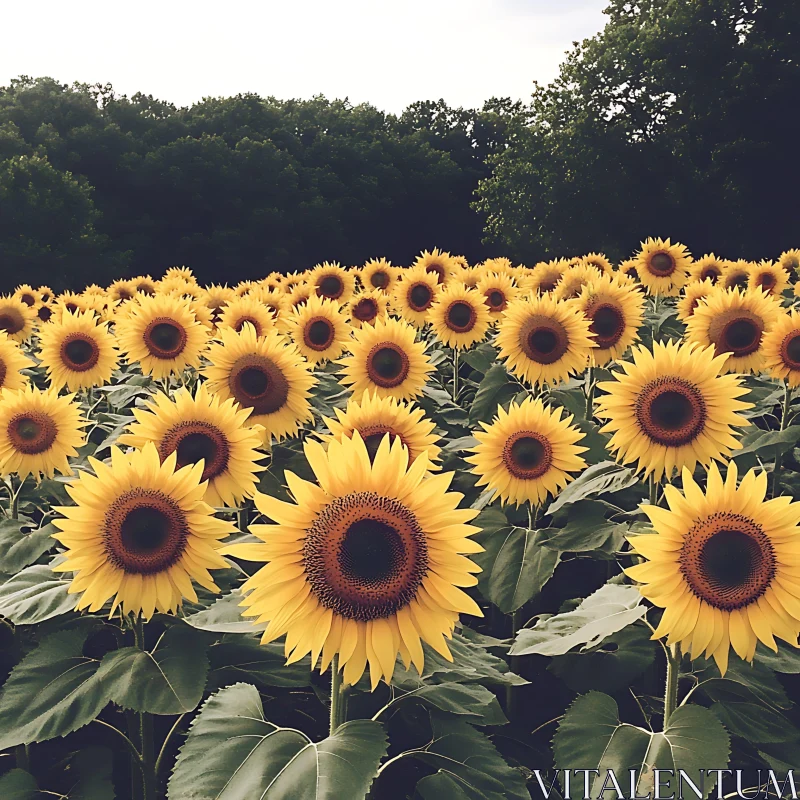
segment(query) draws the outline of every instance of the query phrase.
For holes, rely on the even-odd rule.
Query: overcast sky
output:
[[[3,41],[0,51],[0,85],[21,74],[52,77],[64,82],[111,82],[119,93],[143,92],[184,106],[205,97],[251,92],[283,98],[307,98],[317,94],[371,104],[396,113],[415,100],[444,98],[450,105],[477,106],[493,95],[528,99],[533,79],[545,84],[555,76],[562,57],[573,41],[589,37],[603,28],[605,0],[404,0],[390,3],[383,0],[344,0],[189,2],[182,0],[142,0],[132,3],[85,0],[2,3]]]

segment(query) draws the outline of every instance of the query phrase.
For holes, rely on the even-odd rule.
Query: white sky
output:
[[[0,86],[21,74],[52,77],[62,82],[111,82],[119,93],[143,92],[184,106],[205,97],[251,92],[283,98],[308,98],[316,94],[368,103],[396,113],[415,100],[444,98],[450,105],[472,107],[495,95],[527,100],[533,80],[549,83],[571,42],[591,36],[605,25],[605,0],[403,0],[391,3],[381,0],[236,0],[225,2],[202,0],[138,0],[126,3],[104,0],[42,0],[35,4],[0,0],[3,40],[0,50]]]

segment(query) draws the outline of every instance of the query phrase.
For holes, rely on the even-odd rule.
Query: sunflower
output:
[[[55,296],[53,290],[49,286],[43,285],[36,290],[36,292],[41,302],[46,304],[53,302]]]
[[[702,281],[709,280],[712,285],[717,283],[724,273],[726,265],[725,261],[716,257],[714,253],[710,253],[697,260],[692,262],[689,267],[689,277],[690,281]]]
[[[752,661],[759,641],[776,652],[775,636],[796,647],[800,624],[800,584],[798,577],[797,555],[800,550],[800,504],[785,496],[766,501],[767,473],[749,470],[737,488],[737,466],[730,462],[724,483],[716,464],[708,470],[706,493],[698,486],[688,469],[683,471],[683,492],[669,485],[664,488],[669,509],[643,504],[655,532],[630,538],[632,549],[648,560],[624,571],[640,584],[640,593],[664,611],[652,638],[667,636],[669,644],[680,643],[693,659],[704,653],[706,658],[713,656],[723,676],[727,670],[730,647],[741,659]]]
[[[286,296],[281,289],[273,290],[264,289],[262,286],[260,289],[253,292],[253,296],[265,307],[272,317],[273,321],[277,323],[285,312],[287,301]]]
[[[573,415],[561,419],[561,409],[551,409],[543,405],[542,400],[528,397],[519,405],[512,401],[507,412],[499,405],[497,415],[491,425],[482,422],[483,431],[473,432],[478,444],[466,460],[474,465],[473,472],[480,478],[476,484],[495,491],[502,504],[514,503],[517,507],[527,501],[533,506],[539,506],[550,496],[555,497],[575,476],[569,473],[581,471],[587,464],[581,455],[587,448],[575,444],[584,438],[584,434],[571,424]]]
[[[789,282],[789,274],[783,267],[771,261],[763,260],[757,264],[752,264],[748,279],[748,290],[759,289],[779,299]]]
[[[687,279],[691,258],[685,246],[679,243],[671,244],[669,238],[665,240],[650,238],[641,243],[641,249],[637,255],[639,279],[651,295],[670,296],[677,295]]]
[[[18,342],[24,342],[32,336],[36,315],[34,309],[21,300],[7,295],[0,295],[0,332],[4,332],[12,339]]]
[[[261,336],[274,327],[274,319],[272,313],[255,296],[247,295],[230,300],[221,310],[217,324],[217,328],[232,328],[237,331],[241,331],[245,323],[249,323],[255,328],[257,336]]]
[[[130,280],[135,292],[151,296],[157,294],[157,286],[155,281],[148,275],[143,276],[136,276]]]
[[[475,285],[479,294],[483,295],[485,303],[488,309],[490,320],[495,321],[502,316],[507,306],[519,296],[519,290],[511,278],[507,275],[490,272],[482,275]]]
[[[438,284],[436,275],[427,272],[422,268],[413,268],[405,271],[395,285],[393,293],[393,305],[395,310],[409,323],[418,328],[423,328],[428,321],[428,311],[437,298],[441,290]]]
[[[596,267],[583,263],[569,267],[562,275],[552,293],[553,298],[557,300],[568,300],[573,299],[579,296],[584,286],[599,280],[605,274]]]
[[[445,639],[451,637],[460,612],[483,616],[478,606],[460,587],[474,586],[479,567],[463,555],[482,551],[470,537],[480,529],[467,524],[478,512],[457,507],[463,495],[447,491],[454,473],[430,475],[425,454],[408,466],[408,452],[397,438],[391,445],[385,436],[372,463],[359,433],[351,437],[329,443],[327,453],[319,442],[306,442],[304,451],[319,484],[308,482],[287,471],[285,475],[296,505],[257,493],[255,506],[276,525],[254,525],[249,528],[262,542],[227,546],[224,554],[267,564],[243,584],[245,615],[268,624],[261,641],[266,643],[286,635],[285,650],[289,664],[311,654],[312,669],[320,658],[323,672],[337,655],[345,684],[358,682],[368,664],[373,690],[382,678],[390,683],[398,654],[423,673],[423,640],[447,660],[453,660]]]
[[[420,395],[433,368],[425,351],[425,344],[415,341],[415,329],[403,322],[389,317],[376,322],[374,326],[367,326],[355,331],[353,340],[350,345],[350,355],[339,361],[345,367],[339,382],[350,386],[355,398],[359,398],[365,390],[371,390],[381,397],[393,397],[399,400],[410,400]]]
[[[211,320],[214,325],[218,324],[226,305],[236,297],[234,290],[226,285],[211,285],[204,288],[202,294],[198,299],[211,313]]]
[[[429,316],[433,330],[441,343],[453,349],[467,349],[486,337],[490,323],[490,316],[482,295],[478,292],[453,281],[439,294],[436,302],[429,311]]]
[[[770,330],[780,312],[780,307],[772,298],[760,291],[742,292],[738,289],[727,290],[717,287],[693,313],[687,321],[686,339],[704,346],[714,344],[717,353],[731,354],[725,365],[726,371],[739,373],[758,372],[761,368],[763,361],[761,346],[764,334]]]
[[[188,284],[198,285],[192,270],[186,266],[173,266],[166,269],[164,279],[179,279]]]
[[[178,276],[162,278],[158,283],[158,292],[164,294],[173,294],[185,298],[192,298],[196,299],[202,296],[203,292],[202,288],[195,283],[188,282],[184,279]]]
[[[791,249],[781,253],[778,264],[786,270],[792,280],[795,280],[800,272],[800,250],[796,249]]]
[[[738,288],[743,291],[748,288],[750,272],[753,264],[745,260],[741,259],[736,261],[732,261],[728,260],[724,261],[724,270],[720,282],[723,288],[727,289]]]
[[[388,298],[385,292],[379,289],[373,289],[364,291],[353,296],[347,307],[347,316],[352,326],[357,328],[374,324],[376,320],[385,316],[387,312]]]
[[[605,274],[609,274],[613,271],[613,267],[610,261],[605,254],[599,253],[589,253],[581,258],[581,263],[594,268]]]
[[[318,297],[336,301],[341,304],[348,302],[355,289],[355,277],[353,273],[343,268],[337,263],[326,262],[313,268],[308,277],[308,282]]]
[[[22,374],[20,370],[32,368],[34,364],[22,351],[16,341],[7,336],[6,332],[0,331],[0,390],[16,391],[27,386],[29,382],[28,377]]]
[[[249,296],[250,294],[258,285],[255,281],[249,280],[238,282],[238,284],[233,289],[235,296],[241,298]]]
[[[505,257],[487,258],[480,267],[486,273],[493,273],[507,276],[512,279],[516,273],[511,261]]]
[[[566,260],[561,259],[548,262],[539,262],[525,279],[520,282],[520,287],[523,291],[541,294],[546,294],[553,291],[564,273],[570,266]]]
[[[18,474],[23,479],[28,475],[34,475],[38,479],[43,475],[51,479],[56,472],[66,475],[73,474],[67,459],[78,455],[77,449],[86,443],[82,429],[86,423],[81,417],[78,404],[73,401],[74,394],[59,397],[55,388],[42,391],[30,385],[16,391],[0,388],[0,475]]]
[[[15,299],[20,301],[30,308],[36,307],[41,301],[41,297],[37,291],[27,284],[22,284],[16,288],[12,296]]]
[[[576,299],[568,301],[574,309],[579,309],[590,323],[590,331],[596,344],[590,355],[593,365],[602,366],[621,357],[638,338],[638,329],[642,322],[644,296],[633,287],[620,285],[614,276],[610,275],[603,276],[583,286],[581,293]]]
[[[46,323],[50,321],[54,313],[52,304],[43,303],[37,308],[36,315],[39,323]]]
[[[617,269],[616,274],[621,277],[624,277],[633,282],[640,284],[639,271],[638,273],[639,265],[638,259],[634,258],[624,260],[620,263]]]
[[[338,303],[323,297],[312,295],[306,304],[293,312],[286,322],[289,335],[299,351],[310,364],[317,365],[338,358],[347,349],[351,328]]]
[[[509,305],[499,325],[496,343],[499,349],[499,358],[504,359],[514,375],[534,385],[545,383],[556,384],[567,379],[571,373],[581,373],[587,365],[591,349],[595,346],[590,337],[589,321],[566,303],[553,300],[549,295],[518,300]]]
[[[56,305],[73,313],[80,310],[88,309],[86,297],[71,291],[65,291],[56,298]],[[101,294],[105,297],[105,291]]]
[[[431,252],[424,250],[416,259],[412,267],[426,272],[435,275],[438,284],[441,285],[446,283],[452,274],[458,267],[448,252],[442,251],[435,247]]]
[[[684,286],[681,297],[676,306],[679,320],[686,322],[692,316],[697,305],[714,291],[714,286],[711,280],[707,278],[704,280],[692,280]]]
[[[295,310],[301,307],[307,303],[310,296],[315,293],[312,286],[306,283],[301,283],[293,286],[286,297],[286,303],[285,307],[287,311]]]
[[[124,614],[140,614],[149,620],[157,609],[161,613],[175,612],[184,598],[197,602],[192,579],[211,592],[219,592],[208,570],[226,568],[229,564],[219,555],[220,540],[235,530],[231,524],[214,517],[214,510],[204,502],[205,485],[201,482],[203,467],[199,463],[176,470],[176,453],[171,454],[162,464],[155,446],[150,441],[141,449],[124,454],[118,447],[111,447],[111,465],[89,457],[95,476],[81,470],[79,480],[68,486],[67,491],[76,505],[55,508],[64,517],[53,522],[61,531],[53,536],[66,547],[66,560],[54,567],[55,572],[74,572],[68,593],[81,594],[75,609],[99,610],[112,597],[111,614],[120,604]]]
[[[281,285],[284,292],[289,294],[293,288],[305,282],[305,273],[295,272],[291,273],[288,273],[282,276],[282,280]]]
[[[251,325],[247,324],[240,333],[230,328],[219,331],[220,342],[213,342],[206,355],[211,364],[202,371],[208,382],[208,389],[224,400],[232,397],[241,407],[253,410],[247,424],[264,427],[263,441],[267,445],[273,437],[278,440],[295,435],[301,425],[313,418],[308,397],[316,381],[294,345],[285,341],[277,331],[270,331],[260,339]]]
[[[379,290],[387,293],[391,292],[393,285],[397,278],[398,269],[394,267],[384,258],[379,259],[372,259],[366,262],[360,271],[359,276],[363,287],[368,290]]]
[[[339,441],[352,437],[354,431],[358,431],[373,462],[383,437],[388,433],[392,443],[396,437],[408,450],[410,464],[425,452],[429,461],[429,470],[439,470],[440,449],[436,444],[438,437],[434,434],[435,423],[424,416],[424,411],[411,404],[400,403],[392,397],[380,397],[378,393],[365,391],[359,399],[350,399],[345,410],[334,407],[337,419],[323,418],[330,432],[330,437],[324,438],[323,443],[329,438]]]
[[[763,337],[762,351],[764,359],[763,365],[773,378],[788,381],[789,386],[795,388],[800,385],[800,313],[793,309],[790,314],[781,314],[777,319],[772,329]]]
[[[114,301],[118,301],[125,302],[135,297],[137,291],[134,281],[129,279],[118,279],[111,283],[107,290],[107,295]]]
[[[257,463],[261,456],[256,452],[262,441],[260,429],[249,427],[250,408],[241,408],[232,397],[223,401],[218,395],[211,395],[203,384],[199,384],[193,397],[186,388],[179,389],[172,398],[161,392],[146,404],[145,409],[133,408],[136,420],[119,439],[120,444],[142,449],[148,441],[154,443],[162,463],[173,453],[177,453],[177,469],[203,461],[202,481],[208,481],[204,501],[214,507],[239,505],[245,497],[253,497],[256,487],[256,473],[265,469]]]
[[[278,291],[282,286],[282,274],[276,271],[273,271],[259,282],[259,285],[261,289],[269,291]]]
[[[165,295],[149,296],[143,295],[138,297],[136,303],[131,303],[128,317],[119,320],[116,330],[118,342],[129,363],[139,362],[143,373],[161,379],[173,374],[179,375],[188,367],[198,367],[207,342],[207,330],[195,317],[187,301]]]
[[[608,446],[620,462],[630,464],[638,461],[636,469],[659,480],[664,474],[669,481],[674,469],[694,468],[697,462],[707,467],[712,461],[724,459],[741,446],[734,428],[751,424],[739,412],[753,406],[737,399],[748,392],[738,375],[724,374],[727,355],[715,355],[713,347],[702,347],[670,341],[666,345],[655,341],[652,352],[643,346],[633,347],[633,362],[622,363],[624,372],[615,372],[613,381],[600,382],[597,387],[606,394],[596,400],[596,415],[608,421],[600,432],[613,433]]]
[[[476,288],[479,281],[491,274],[496,274],[490,272],[479,266],[469,266],[458,269],[454,274],[454,278],[470,288]]]
[[[104,323],[98,324],[90,311],[73,313],[65,312],[59,319],[41,329],[39,357],[46,368],[51,387],[57,390],[66,387],[71,392],[109,383],[113,372],[117,367],[118,356],[114,338]]]

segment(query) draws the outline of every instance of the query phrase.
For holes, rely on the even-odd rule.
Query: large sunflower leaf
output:
[[[386,739],[382,725],[371,720],[358,720],[344,724],[332,736],[315,744],[300,731],[278,727],[264,718],[262,705],[257,688],[240,682],[210,697],[192,724],[169,781],[168,794],[172,800],[281,800],[357,800],[365,797],[376,774],[380,760],[386,753]]]
[[[747,432],[741,439],[742,448],[733,452],[733,457],[740,470],[746,470],[758,465],[759,457],[766,461],[774,461],[775,457],[788,451],[800,440],[800,426],[792,425],[782,431],[766,431],[755,428]]]
[[[111,750],[105,747],[87,747],[76,753],[72,758],[69,765],[69,774],[73,780],[67,796],[71,800],[114,800],[116,796],[114,791],[113,778],[113,754]]]
[[[450,714],[455,718],[460,718],[478,725],[502,725],[508,722],[494,693],[479,684],[464,684],[453,682],[437,684],[425,684],[417,678],[417,686],[406,693],[395,698],[386,708],[393,708],[401,703],[417,701]]]
[[[68,594],[69,580],[52,571],[48,565],[37,564],[22,570],[0,584],[0,616],[5,617],[16,625],[30,625],[42,622],[74,610],[78,596]]]
[[[218,598],[207,608],[185,617],[184,621],[193,627],[202,630],[221,633],[246,633],[251,634],[256,631],[265,629],[266,624],[256,625],[254,619],[242,617],[242,593],[236,589]]]
[[[497,412],[497,407],[512,399],[519,390],[521,385],[510,377],[505,367],[500,364],[493,364],[486,373],[477,390],[469,414],[470,421],[474,423],[479,421],[490,422]]]
[[[524,628],[517,633],[516,641],[509,651],[511,655],[527,655],[536,654],[550,656],[563,655],[574,647],[583,646],[594,647],[610,635],[619,631],[644,616],[646,608],[641,602],[641,596],[635,586],[608,583],[582,601],[574,611],[554,615],[540,621],[532,628]]]
[[[56,542],[51,536],[57,531],[51,523],[36,529],[27,532],[36,523],[28,523],[17,520],[2,520],[0,524],[0,570],[4,573],[11,575],[32,564],[42,555],[55,546]]]
[[[31,774],[21,769],[15,768],[8,772],[0,778],[0,796],[5,800],[37,800],[40,796],[38,788],[35,780]]]
[[[566,525],[561,528],[548,528],[537,531],[537,542],[549,548],[564,552],[588,552],[602,547],[609,538],[618,532],[627,532],[627,525],[610,522],[604,519],[609,507],[597,500],[587,500],[569,506]]]
[[[560,723],[554,739],[554,755],[558,770],[598,770],[586,792],[582,775],[576,776],[564,790],[565,796],[579,798],[584,796],[601,797],[607,791],[614,792],[613,777],[623,781],[621,789],[625,795],[654,795],[656,779],[660,783],[659,795],[664,797],[688,794],[695,796],[693,789],[685,784],[678,786],[680,769],[706,797],[715,785],[715,776],[705,771],[723,769],[727,766],[730,752],[730,739],[724,728],[708,709],[694,705],[680,707],[673,714],[665,731],[656,733],[620,721],[616,703],[610,696],[597,692],[591,692],[575,700]],[[636,779],[633,787],[630,771],[635,769]]]
[[[103,658],[97,676],[103,683],[108,697],[121,707],[141,712],[170,715],[193,711],[201,701],[209,666],[206,653],[207,641],[202,633],[182,624],[175,624],[167,630],[153,653],[146,652],[134,647],[126,647],[109,653]]]
[[[311,681],[310,657],[286,666],[286,658],[283,644],[275,643],[261,644],[256,637],[233,634],[227,634],[218,642],[212,645],[208,651],[211,668],[209,682],[212,688],[221,688],[244,680],[253,683],[259,688],[274,687],[292,688],[308,686]]]
[[[97,619],[85,618],[71,629],[46,636],[40,644],[15,667],[5,684],[0,699],[0,750],[22,743],[40,742],[70,733],[91,722],[108,702],[107,694],[97,674],[100,661],[83,655],[83,645],[92,628],[98,624]]]
[[[609,461],[604,461],[589,467],[577,478],[561,491],[557,498],[549,505],[546,514],[551,515],[563,507],[585,498],[617,492],[632,486],[638,482],[638,478],[631,469]]]

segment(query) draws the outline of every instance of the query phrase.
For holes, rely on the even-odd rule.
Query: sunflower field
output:
[[[475,265],[435,248],[404,268],[378,258],[354,269],[332,263],[235,285],[200,286],[187,267],[55,295],[48,287],[7,286],[0,307],[0,800],[250,800],[522,800],[533,797],[736,796],[727,770],[786,772],[800,762],[800,650],[800,452],[795,389],[800,385],[800,249],[760,263],[691,256],[681,244],[649,238],[631,259],[614,266],[601,253],[519,267],[500,257]]]

